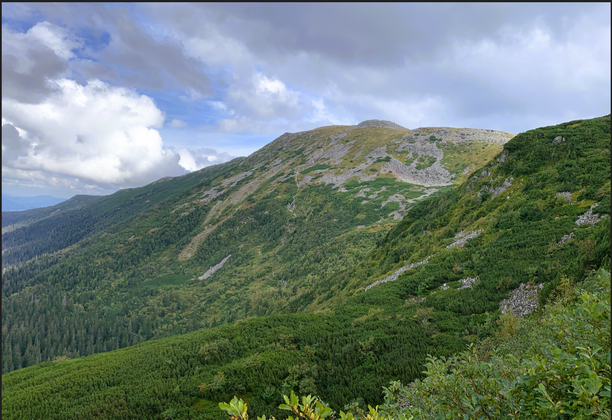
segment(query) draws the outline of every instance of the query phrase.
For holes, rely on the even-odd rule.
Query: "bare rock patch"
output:
[[[544,285],[542,284],[535,286],[528,285],[521,283],[518,288],[511,292],[510,293],[508,299],[502,300],[499,305],[500,310],[502,314],[511,313],[515,316],[520,317],[533,312],[537,310],[538,306],[538,294]]]
[[[208,278],[214,274],[217,271],[223,267],[223,266],[232,255],[233,254],[229,254],[228,256],[224,258],[221,262],[215,265],[210,267],[202,276],[198,277],[199,280],[204,280]]]

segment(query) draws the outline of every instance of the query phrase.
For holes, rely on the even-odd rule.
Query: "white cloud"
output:
[[[225,152],[218,152],[217,150],[208,148],[198,149],[191,149],[183,148],[177,151],[180,157],[179,163],[182,167],[191,172],[199,170],[203,168],[214,164],[223,163],[234,158]]]
[[[66,61],[74,56],[72,50],[79,47],[81,44],[78,39],[70,34],[64,29],[51,23],[45,21],[38,23],[32,27],[25,33],[13,32],[6,25],[2,24],[2,52],[3,56],[13,56],[18,62],[15,69],[18,73],[25,74],[29,73],[36,65],[36,60],[32,58],[28,51],[34,49],[46,49],[51,51],[58,57]]]
[[[219,111],[223,111],[227,110],[227,109],[226,105],[222,102],[218,101],[208,101],[207,103],[213,107],[215,109]]]
[[[351,118],[343,117],[339,117],[332,114],[326,106],[324,98],[321,98],[316,100],[312,100],[314,111],[310,116],[306,118],[307,121],[313,123],[330,123],[333,125],[352,125],[356,122]]]
[[[235,79],[233,83],[228,90],[224,103],[229,114],[237,116],[231,120],[237,120],[243,118],[262,121],[269,121],[279,119],[298,119],[311,108],[311,104],[298,91],[290,89],[279,79],[256,72],[248,78]],[[235,130],[226,122],[219,125],[225,128]]]
[[[79,47],[81,43],[78,39],[63,28],[45,21],[37,23],[24,34],[24,37],[27,41],[28,38],[36,40],[50,49],[59,57],[67,60],[74,57],[72,50]]]
[[[179,165],[191,172],[198,170],[200,168],[198,168],[194,158],[190,151],[185,148],[178,150],[180,157]]]
[[[2,104],[3,119],[27,133],[27,138],[21,138],[22,150],[20,156],[10,163],[13,167],[24,170],[45,171],[82,178],[98,183],[129,185],[152,181],[166,175],[177,175],[184,172],[178,165],[179,157],[163,146],[162,138],[156,129],[163,126],[164,115],[156,106],[152,99],[125,88],[114,87],[97,80],[91,81],[84,86],[66,78],[55,81],[58,92],[39,104],[24,104],[11,99],[3,99]]]
[[[181,128],[187,126],[187,123],[181,120],[175,119],[173,119],[168,125],[169,127],[176,128]]]

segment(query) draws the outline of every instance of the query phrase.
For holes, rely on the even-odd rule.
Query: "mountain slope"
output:
[[[146,340],[225,323],[249,316],[319,310],[338,295],[338,286],[332,278],[365,258],[371,247],[417,201],[466,178],[476,166],[492,158],[512,135],[488,130],[433,128],[410,130],[386,123],[366,122],[361,126],[332,126],[301,133],[283,135],[253,155],[187,175],[101,197],[74,210],[59,212],[3,235],[3,324],[7,326],[4,346],[19,355],[5,371],[66,355],[72,357],[120,348]]]
[[[354,233],[372,229],[371,246],[348,264],[330,272],[307,290],[293,292],[274,277],[257,290],[238,291],[258,278],[234,268],[227,284],[215,280],[238,254],[233,255],[206,280],[205,287],[218,287],[219,295],[204,302],[204,310],[223,300],[228,310],[244,307],[254,292],[266,297],[269,308],[306,308],[310,313],[258,317],[85,358],[45,363],[3,375],[3,405],[9,418],[202,418],[225,418],[216,405],[237,395],[248,401],[253,413],[271,415],[280,402],[280,393],[293,389],[301,394],[315,393],[337,410],[359,398],[372,405],[382,402],[382,387],[392,380],[411,381],[420,376],[426,355],[449,356],[466,348],[467,344],[488,336],[495,330],[501,311],[523,315],[562,292],[564,281],[580,282],[591,269],[610,268],[610,116],[541,128],[522,133],[504,145],[504,151],[457,186],[416,203],[392,230],[376,229],[376,217],[365,214],[371,228],[352,228],[345,242],[336,244],[339,250],[352,246],[361,238]],[[171,268],[207,260],[206,268],[216,266],[228,255],[220,251],[205,260],[209,247],[230,239],[248,240],[226,228],[211,243],[212,233],[199,246],[192,257],[181,261],[178,257],[194,236],[185,239],[165,256]],[[352,192],[354,183],[346,182],[343,193],[324,185],[301,201],[292,201],[295,188],[287,198],[262,200],[265,211],[291,212],[287,204],[314,209],[317,197],[334,198]],[[280,241],[286,234],[286,224],[276,232],[271,222],[265,231],[250,230],[251,236],[278,242],[252,247],[282,264]],[[182,304],[179,288],[173,285],[175,295],[161,293],[163,308]],[[312,229],[324,222],[324,204]],[[220,218],[235,210],[229,201]],[[316,268],[317,257],[324,262],[324,255],[314,254],[311,267]],[[232,245],[235,253],[252,245]],[[251,159],[265,159],[266,149]],[[314,237],[304,236],[317,246],[318,234]],[[221,184],[206,185],[205,192]],[[224,200],[243,187],[238,185]],[[367,204],[353,204],[360,211]],[[279,182],[272,187],[284,192]],[[302,215],[305,220],[315,212]],[[243,186],[251,182],[245,176]]]

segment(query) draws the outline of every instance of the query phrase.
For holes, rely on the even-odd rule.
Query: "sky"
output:
[[[611,44],[610,3],[117,3],[2,3],[2,188],[5,193],[24,196],[45,195],[68,198],[78,194],[110,194],[122,188],[142,186],[166,176],[178,176],[254,152],[282,134],[331,125],[353,125],[368,119],[389,120],[408,128],[429,127],[462,127],[500,130],[515,133],[577,119],[599,117],[610,113]]]

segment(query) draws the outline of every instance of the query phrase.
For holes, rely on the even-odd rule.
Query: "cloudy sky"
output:
[[[2,186],[5,193],[20,195],[51,195],[68,198],[76,194],[109,194],[121,188],[140,186],[166,176],[176,176],[252,153],[281,134],[330,125],[350,125],[369,119],[387,119],[409,128],[440,126],[496,129],[515,133],[572,120],[610,114],[610,3],[483,4],[370,4],[366,3],[308,4],[38,4],[2,3]]]

